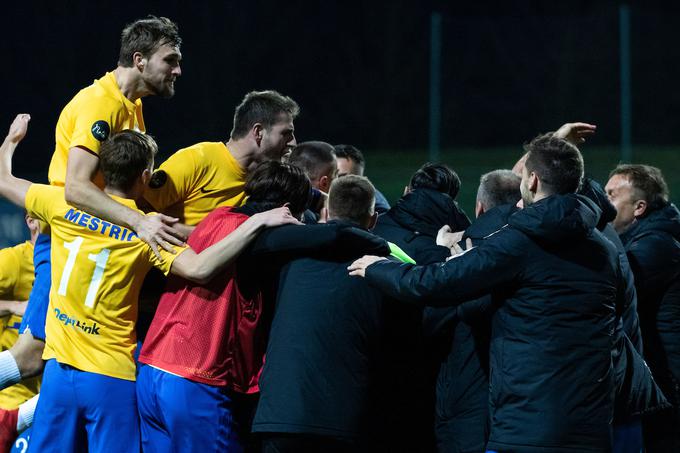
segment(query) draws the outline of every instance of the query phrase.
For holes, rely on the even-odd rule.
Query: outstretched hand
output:
[[[158,246],[173,254],[177,253],[172,245],[183,246],[186,239],[182,233],[173,226],[178,222],[177,218],[171,217],[161,214],[153,214],[143,216],[135,228],[135,232],[141,240],[148,244],[159,259],[162,259]]]
[[[287,206],[281,207],[255,214],[251,217],[258,219],[264,227],[269,227],[278,226],[286,224],[294,224],[303,225],[300,221],[293,216],[290,210]]]
[[[7,138],[9,141],[15,144],[19,143],[25,136],[27,132],[29,120],[31,119],[30,114],[18,114],[10,126]]]
[[[387,259],[383,257],[374,256],[370,255],[366,255],[354,261],[347,269],[350,271],[348,275],[355,276],[365,277],[365,272],[367,267],[374,263],[380,261]]]
[[[598,126],[581,122],[576,122],[574,123],[567,123],[561,126],[554,134],[555,137],[561,138],[576,146],[585,142],[587,137],[594,135]]]

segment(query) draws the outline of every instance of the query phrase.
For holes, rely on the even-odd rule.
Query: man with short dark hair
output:
[[[301,168],[306,172],[314,188],[326,193],[328,193],[331,184],[337,175],[337,164],[333,146],[327,143],[319,141],[308,141],[296,145],[293,149],[288,159],[288,162]]]
[[[287,145],[294,140],[294,127],[293,122],[300,109],[294,100],[275,91],[254,91],[247,94],[235,110],[232,131],[228,142],[202,142],[175,152],[155,171],[144,197],[155,210],[177,216],[181,222],[193,227],[217,207],[230,206],[240,206],[245,200],[244,187],[247,175],[259,163],[269,160],[280,161],[287,149]]]
[[[375,222],[373,185],[365,178],[353,174],[334,180],[329,193],[329,222],[316,227],[329,228],[344,225],[356,234],[362,241],[344,241],[333,247],[311,256],[291,261],[282,268],[278,285],[275,312],[266,353],[266,359],[260,380],[261,395],[253,425],[253,431],[263,436],[263,451],[268,453],[315,451],[334,452],[357,451],[362,435],[376,436],[372,430],[381,420],[371,420],[372,398],[381,387],[376,371],[382,357],[381,348],[392,346],[380,344],[386,328],[384,316],[385,303],[381,294],[360,280],[347,278],[346,265],[364,250],[373,249],[384,255],[391,253],[385,241],[367,232]]]
[[[47,175],[51,185],[64,187],[67,202],[110,222],[130,228],[155,251],[159,246],[172,250],[171,244],[182,245],[181,233],[171,226],[177,220],[162,215],[148,216],[114,200],[103,191],[104,184],[99,164],[99,147],[110,135],[126,129],[145,131],[141,98],[150,95],[173,96],[174,82],[181,74],[180,63],[181,59],[180,46],[182,41],[179,35],[177,25],[167,18],[148,16],[126,26],[121,35],[120,52],[116,68],[77,93],[61,112],[55,131],[56,144]],[[47,230],[37,238],[34,253],[36,278],[21,326],[19,339],[11,349],[0,353],[0,389],[41,373],[44,366],[42,355],[45,343],[45,322],[51,281],[50,258],[50,236]]]
[[[600,210],[588,200],[575,194],[583,178],[583,161],[578,148],[562,139],[546,133],[527,144],[528,155],[520,186],[525,208],[509,217],[507,226],[490,236],[480,245],[454,257],[446,263],[423,266],[400,266],[372,257],[365,257],[350,265],[351,274],[362,276],[389,295],[407,301],[439,305],[458,304],[489,292],[503,302],[494,314],[492,327],[490,393],[491,431],[487,449],[500,451],[603,452],[611,448],[611,419],[613,414],[612,335],[615,325],[615,305],[621,293],[620,270],[616,248],[595,229]]]
[[[659,168],[646,165],[625,164],[617,166],[612,172],[605,188],[611,201],[617,209],[617,215],[612,223],[622,239],[633,272],[638,301],[638,308],[644,355],[655,379],[673,406],[671,410],[643,416],[643,435],[646,450],[652,452],[678,451],[680,446],[680,342],[678,335],[680,324],[679,308],[680,304],[680,212],[669,201],[668,187]]]
[[[365,168],[365,159],[362,152],[357,148],[351,145],[344,144],[334,145],[338,166],[338,178],[350,174],[363,176]],[[375,210],[378,214],[382,214],[390,209],[390,204],[382,193],[376,189],[375,202]]]
[[[317,223],[321,217],[321,211],[327,198],[327,194],[330,187],[337,174],[337,164],[333,146],[325,142],[319,141],[311,141],[298,144],[294,147],[288,158],[288,162],[301,168],[306,172],[310,179],[313,189],[312,197],[309,208],[303,213],[303,221],[308,224]]]

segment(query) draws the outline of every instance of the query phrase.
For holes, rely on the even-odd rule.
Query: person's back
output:
[[[312,448],[316,451],[354,451],[363,431],[378,422],[369,420],[371,399],[382,342],[384,299],[380,292],[360,280],[348,277],[346,269],[351,260],[371,249],[376,253],[389,254],[386,242],[365,230],[376,220],[373,214],[373,188],[364,177],[348,176],[333,182],[329,198],[330,227],[337,224],[355,225],[356,239],[325,250],[316,255],[291,261],[281,269],[276,300],[276,307],[260,383],[261,395],[252,430],[263,435],[263,451],[301,451],[305,448]],[[339,198],[348,210],[356,209],[359,215],[338,214],[337,202]]]
[[[441,264],[412,267],[399,267],[372,257],[365,257],[350,265],[352,275],[362,275],[389,295],[403,300],[420,301],[432,305],[459,304],[488,292],[504,302],[494,314],[492,323],[490,389],[491,435],[486,449],[500,451],[545,452],[609,451],[611,447],[611,420],[613,413],[612,335],[615,325],[615,306],[621,290],[620,268],[616,248],[596,230],[600,212],[592,202],[575,194],[583,175],[583,160],[577,148],[560,139],[545,134],[528,144],[528,156],[520,185],[525,208],[509,217],[508,226],[493,234],[480,245]]]

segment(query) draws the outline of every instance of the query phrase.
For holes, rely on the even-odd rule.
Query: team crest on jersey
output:
[[[94,137],[99,141],[103,141],[107,139],[110,133],[110,128],[107,122],[102,120],[97,120],[99,121],[94,122],[91,128],[91,132]]]
[[[157,189],[161,187],[166,183],[167,179],[167,173],[163,170],[158,170],[153,173],[149,183],[149,187],[153,189]]]

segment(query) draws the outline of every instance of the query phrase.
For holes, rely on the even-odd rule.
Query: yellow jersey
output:
[[[100,144],[110,135],[128,129],[134,129],[145,133],[145,127],[143,119],[141,98],[133,102],[123,95],[112,72],[108,72],[102,78],[95,80],[93,84],[81,90],[63,109],[57,123],[55,135],[56,146],[48,171],[49,184],[62,186],[65,184],[67,163],[69,150],[74,147],[83,147],[98,156]],[[104,187],[103,175],[99,171],[93,182],[100,188]]]
[[[135,366],[133,355],[136,345],[135,325],[137,318],[137,304],[140,288],[145,276],[152,266],[167,274],[176,255],[161,250],[163,261],[158,259],[147,244],[141,241],[133,231],[98,218],[69,206],[64,200],[64,188],[33,183],[26,195],[26,208],[30,216],[49,223],[51,227],[52,284],[46,323],[46,344],[43,359],[53,359],[81,370],[127,380],[135,380]],[[112,196],[114,200],[133,209],[137,209],[133,200]]]
[[[154,174],[144,196],[156,211],[179,218],[181,222],[192,226],[197,224],[217,207],[242,205],[246,199],[244,191],[246,171],[236,160],[223,142],[202,142],[176,152],[165,161]]]
[[[17,301],[28,300],[34,279],[33,250],[33,245],[29,240],[16,246],[0,250],[0,300],[13,300]],[[7,409],[15,409],[22,403],[29,399],[39,392],[41,377],[34,377],[0,391],[0,408]],[[21,323],[21,316],[8,315],[0,318],[0,350],[5,351],[12,347],[18,338],[18,330]]]

